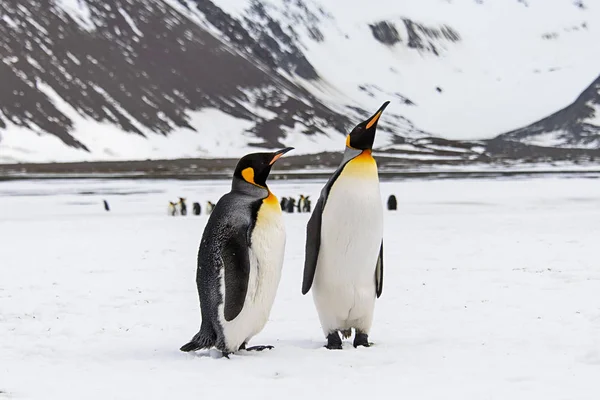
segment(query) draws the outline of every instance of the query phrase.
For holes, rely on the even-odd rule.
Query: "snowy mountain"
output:
[[[552,0],[371,0],[366,8],[360,1],[304,0],[20,0],[0,1],[0,163],[25,162],[237,157],[251,149],[294,146],[298,155],[340,150],[345,132],[388,99],[392,101],[381,123],[376,145],[378,153],[404,160],[484,160],[494,156],[485,139],[531,124],[566,106],[600,71],[600,5],[590,1]],[[536,135],[558,131],[551,126],[574,126],[584,114],[563,113],[556,124],[545,125]],[[563,130],[561,145],[580,140]],[[590,136],[598,134],[590,131],[586,146],[597,146]]]
[[[500,136],[500,139],[547,147],[580,148],[589,148],[596,149],[600,148],[600,75],[586,90],[582,92],[572,104],[549,116],[526,127],[509,132]]]

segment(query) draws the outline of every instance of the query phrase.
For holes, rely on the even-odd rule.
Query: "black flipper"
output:
[[[376,266],[375,275],[376,293],[377,299],[381,296],[383,288],[383,240],[382,240]]]
[[[320,247],[321,237],[321,228],[322,214],[324,202],[322,196],[317,202],[317,203],[307,225],[307,234],[305,250],[305,261],[302,288],[302,294],[305,295],[311,288],[314,277]]]
[[[225,280],[224,319],[230,321],[236,318],[243,308],[248,287],[248,282],[250,270],[249,245],[246,232],[241,230],[232,234],[224,245],[221,255],[224,267]]]

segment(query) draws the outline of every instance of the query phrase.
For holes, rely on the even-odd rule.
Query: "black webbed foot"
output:
[[[246,348],[247,351],[262,351],[266,349],[270,349],[269,350],[274,348],[274,346],[270,345],[256,345],[258,346],[254,346]]]
[[[342,349],[342,342],[340,337],[337,331],[330,333],[327,337],[327,344],[325,347],[330,350],[335,349]]]
[[[356,349],[359,346],[369,347],[373,344],[368,341],[368,334],[357,331],[355,335],[355,336],[353,344]]]

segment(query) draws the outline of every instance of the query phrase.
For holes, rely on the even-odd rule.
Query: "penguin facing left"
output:
[[[257,346],[246,348],[247,342],[264,328],[271,310],[280,279],[285,245],[285,227],[279,201],[268,188],[266,180],[274,163],[284,154],[294,148],[286,148],[273,153],[251,153],[240,159],[234,173],[231,191],[223,196],[214,207],[204,231],[199,248],[196,281],[200,300],[201,320],[200,331],[179,350],[186,352],[215,347],[226,356],[238,350],[263,350],[273,346]]]

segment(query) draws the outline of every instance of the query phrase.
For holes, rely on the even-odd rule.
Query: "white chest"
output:
[[[383,210],[376,164],[359,160],[355,165],[353,160],[344,169],[331,188],[323,213],[321,233],[321,244],[317,269],[318,275],[327,280],[335,277],[335,281],[350,280],[355,283],[361,281],[372,282],[383,234]]]

